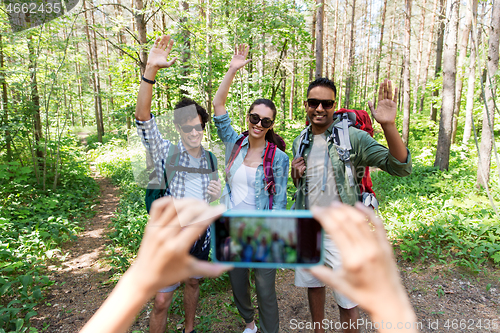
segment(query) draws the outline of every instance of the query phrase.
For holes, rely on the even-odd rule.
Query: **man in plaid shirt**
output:
[[[162,137],[159,131],[154,117],[151,113],[152,89],[158,69],[170,67],[177,58],[167,61],[168,55],[174,42],[167,35],[157,39],[149,55],[147,64],[140,86],[135,114],[138,134],[151,157],[154,162],[158,183],[162,184],[165,166],[170,149],[175,149],[174,144]],[[205,109],[192,100],[184,98],[176,106],[174,113],[174,124],[181,138],[177,145],[177,151],[180,155],[178,166],[188,168],[207,169],[211,167],[209,160],[209,153],[205,151],[201,145],[204,129],[209,116]],[[168,183],[167,194],[176,198],[191,197],[210,202],[217,200],[220,196],[221,190],[220,180],[210,180],[209,175],[184,171],[176,171],[174,176]],[[164,332],[166,328],[168,311],[175,290],[181,283],[177,283],[157,292],[150,318],[150,332]],[[185,281],[184,301],[185,311],[185,332],[194,332],[195,313],[199,295],[199,277],[192,277]],[[193,246],[190,253],[197,258],[203,260],[208,260],[210,248],[210,229],[208,229]]]

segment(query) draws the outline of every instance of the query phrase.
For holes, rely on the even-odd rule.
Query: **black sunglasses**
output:
[[[193,126],[189,125],[185,125],[181,126],[182,131],[185,133],[190,133],[194,129],[199,132],[203,131],[205,127],[205,125],[200,123]]]
[[[261,117],[257,114],[251,113],[249,115],[250,124],[251,123],[255,125],[261,122],[262,127],[267,128],[269,128],[275,122],[269,118],[259,118]]]
[[[313,108],[314,109],[318,108],[320,104],[322,105],[325,110],[329,110],[330,109],[334,106],[335,102],[335,100],[326,100],[312,99],[308,99],[307,102],[309,107]]]

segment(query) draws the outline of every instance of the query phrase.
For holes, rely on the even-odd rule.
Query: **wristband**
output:
[[[151,84],[155,84],[156,82],[156,80],[151,80],[147,79],[143,76],[142,75],[142,80],[146,82],[147,83]]]

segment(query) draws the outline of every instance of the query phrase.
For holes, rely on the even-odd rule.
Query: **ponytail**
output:
[[[269,142],[274,143],[278,148],[284,152],[285,152],[286,147],[286,143],[284,141],[280,136],[275,133],[273,129],[269,129],[267,133],[266,134],[265,139]]]

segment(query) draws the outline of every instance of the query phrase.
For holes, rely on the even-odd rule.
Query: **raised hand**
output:
[[[235,46],[235,52],[232,59],[230,63],[230,69],[238,70],[243,67],[250,62],[251,62],[251,59],[246,60],[247,54],[248,56],[249,46],[244,44],[240,44]]]
[[[169,61],[168,62],[168,57],[173,45],[173,41],[170,35],[163,35],[157,38],[153,47],[150,52],[147,65],[157,69],[170,67],[176,60],[176,57]]]
[[[373,104],[370,100],[368,104],[371,111],[375,120],[383,126],[385,125],[394,124],[395,122],[397,111],[397,104],[398,88],[395,88],[394,97],[392,94],[392,81],[385,79],[383,83],[379,86],[378,103],[376,111]]]

